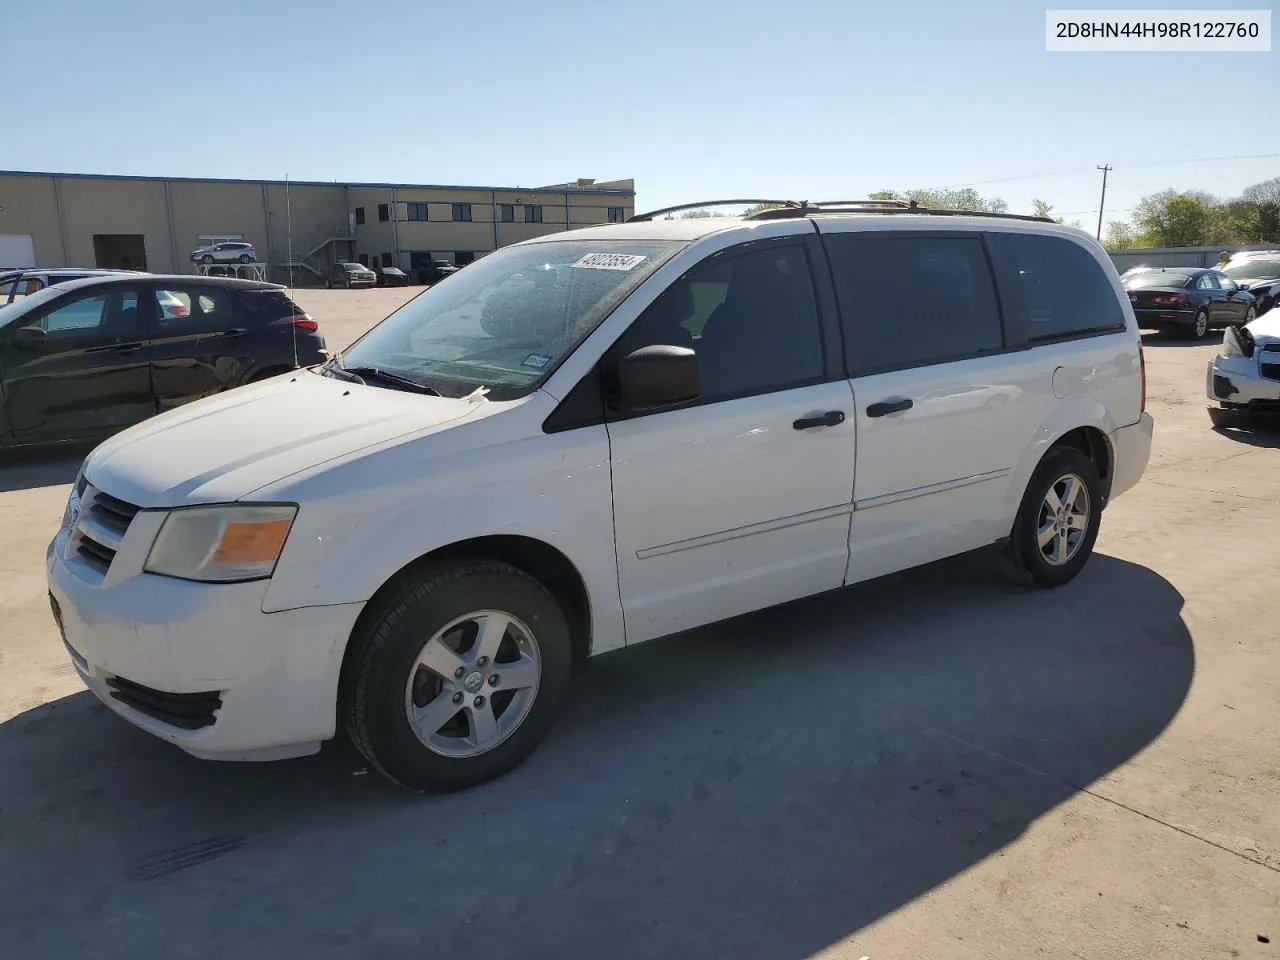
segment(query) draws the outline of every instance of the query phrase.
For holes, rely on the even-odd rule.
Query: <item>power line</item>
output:
[[[977,181],[972,181],[928,188],[936,190],[954,189],[1011,182],[1020,180],[1037,179],[1069,173],[1088,171],[1089,166],[1079,166],[1051,171],[1018,175]],[[1141,167],[1209,162],[1220,162],[1251,159],[1266,159],[1280,157],[1279,153],[1190,158],[1171,160],[1140,161],[1122,165],[1126,167]]]

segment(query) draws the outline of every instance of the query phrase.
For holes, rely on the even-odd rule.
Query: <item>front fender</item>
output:
[[[576,566],[586,586],[592,617],[593,653],[624,645],[614,546],[608,436],[603,425],[444,452],[437,446],[408,444],[337,467],[299,486],[296,497],[283,490],[278,495],[302,504],[263,604],[266,613],[302,607],[366,601],[400,569],[424,555],[463,540],[496,535],[522,536],[538,540],[560,551]]]

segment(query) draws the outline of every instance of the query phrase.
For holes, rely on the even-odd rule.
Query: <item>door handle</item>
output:
[[[792,423],[795,430],[804,430],[820,427],[840,425],[845,419],[845,413],[837,410],[798,419]]]
[[[904,411],[912,408],[913,402],[910,398],[894,397],[869,405],[866,409],[866,416],[876,418]]]
[[[139,342],[127,343],[117,344],[112,347],[113,351],[119,353],[131,353],[136,351],[141,348],[142,344]]]

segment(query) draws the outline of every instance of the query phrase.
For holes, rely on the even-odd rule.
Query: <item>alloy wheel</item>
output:
[[[1091,505],[1089,492],[1083,480],[1075,474],[1068,474],[1061,477],[1051,485],[1041,504],[1037,526],[1037,542],[1045,562],[1053,566],[1061,566],[1069,562],[1078,552],[1085,541],[1091,519]]]
[[[418,740],[435,754],[452,758],[476,757],[489,752],[511,736],[526,719],[535,700],[541,677],[541,657],[533,631],[516,617],[494,609],[471,612],[450,622],[427,641],[414,661],[405,689],[405,706],[408,722]]]

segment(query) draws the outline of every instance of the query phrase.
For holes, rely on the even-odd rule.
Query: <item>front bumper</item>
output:
[[[1136,485],[1145,471],[1149,461],[1154,429],[1154,419],[1144,411],[1136,423],[1118,428],[1111,435],[1113,466],[1108,503]]]
[[[1269,361],[1280,366],[1280,353],[1256,351],[1253,357],[1233,357],[1217,356],[1208,362],[1206,374],[1206,393],[1209,400],[1226,406],[1265,410],[1280,409],[1280,380],[1262,376],[1262,363]]]
[[[141,511],[104,576],[86,567],[68,544],[68,530],[61,530],[48,548],[46,564],[49,595],[71,659],[86,684],[115,714],[198,757],[231,760],[275,759],[312,753],[335,733],[338,680],[343,654],[361,603],[262,613],[262,603],[269,581],[228,584],[201,584],[143,573],[141,567],[158,526],[153,511]]]

